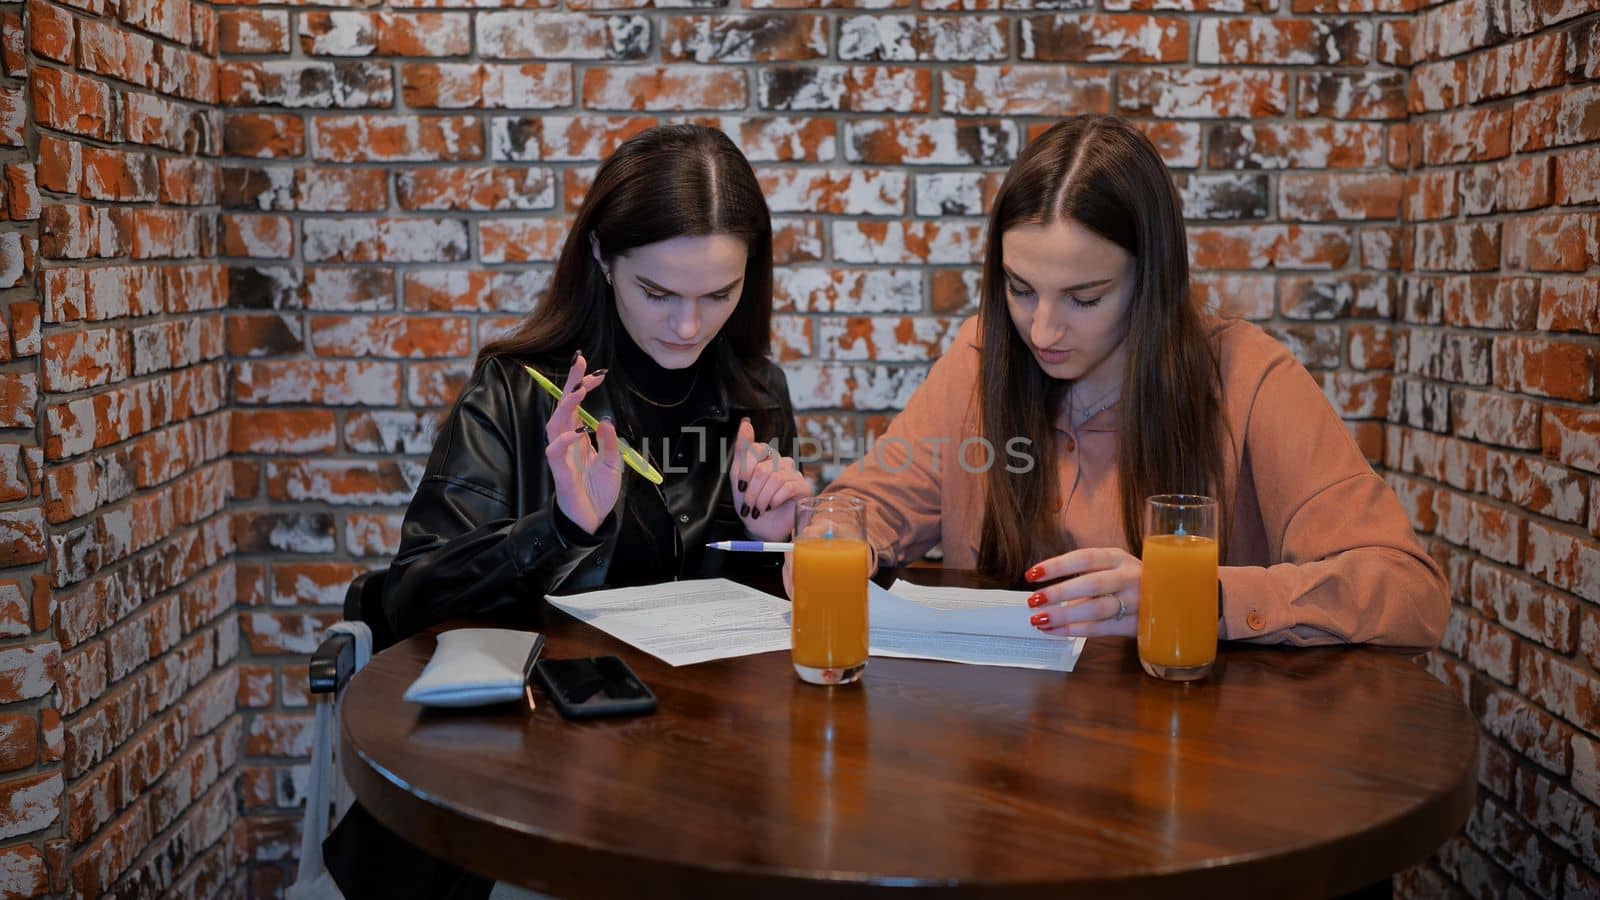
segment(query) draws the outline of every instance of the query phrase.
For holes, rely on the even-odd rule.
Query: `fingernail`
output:
[[[613,421],[612,416],[608,414],[600,417],[601,422],[609,423]]]
[[[748,504],[744,504],[741,506],[740,513],[741,516],[749,516],[750,512],[750,508]]]
[[[740,480],[737,484],[738,490],[742,492],[746,490],[748,485],[747,480]]]
[[[1042,627],[1049,624],[1050,618],[1048,613],[1041,612],[1030,617],[1030,623],[1035,626]]]
[[[575,350],[575,353],[569,366],[575,366],[582,353],[581,349]]]
[[[758,508],[751,511],[751,519],[758,519],[762,511]]]
[[[1036,581],[1042,579],[1045,574],[1043,566],[1036,565],[1028,570],[1025,577],[1028,581]]]
[[[609,370],[607,369],[600,369],[587,373],[591,377],[596,377],[596,378],[604,376]]]
[[[575,433],[582,434],[587,430],[585,426],[580,426],[575,429]]]
[[[1047,598],[1041,593],[1033,593],[1027,600],[1027,604],[1030,608],[1034,608],[1045,605]]]

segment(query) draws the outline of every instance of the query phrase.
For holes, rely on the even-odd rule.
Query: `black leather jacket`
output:
[[[689,400],[697,405],[690,424],[706,428],[706,460],[680,448],[669,461],[625,434],[659,468],[669,464],[688,471],[660,488],[626,468],[617,507],[592,536],[559,514],[546,455],[546,421],[556,404],[522,368],[521,360],[494,358],[480,366],[443,424],[420,484],[404,519],[401,544],[385,583],[382,605],[389,624],[400,638],[450,619],[471,618],[521,625],[540,623],[547,593],[569,593],[610,583],[621,515],[640,515],[647,521],[672,522],[660,539],[675,541],[680,572],[616,573],[629,583],[734,574],[741,568],[775,565],[769,554],[733,554],[704,550],[705,542],[749,537],[733,505],[721,447],[732,448],[741,417],[751,416],[758,435],[791,457],[795,451],[796,426],[786,380],[779,366],[767,361],[758,372],[758,385],[770,398],[758,408],[732,404],[726,385],[712,384]],[[584,407],[598,418],[613,412],[612,391],[623,389],[609,380],[585,398]],[[544,374],[564,373],[570,361],[547,358],[530,361]]]

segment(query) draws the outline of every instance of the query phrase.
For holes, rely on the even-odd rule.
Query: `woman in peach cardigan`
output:
[[[1279,343],[1246,321],[1210,318],[1192,301],[1179,195],[1157,151],[1141,133],[1115,117],[1079,117],[1057,125],[1030,144],[1010,170],[993,204],[982,275],[980,308],[873,449],[827,489],[867,500],[869,537],[880,565],[900,564],[942,544],[945,564],[1032,586],[1032,622],[1049,633],[1092,636],[1134,634],[1140,590],[1141,508],[1147,496],[1197,492],[1219,498],[1222,546],[1218,634],[1226,639],[1305,644],[1359,641],[1421,648],[1438,644],[1448,614],[1449,594],[1439,566],[1422,550],[1395,495],[1369,465],[1314,380]]]

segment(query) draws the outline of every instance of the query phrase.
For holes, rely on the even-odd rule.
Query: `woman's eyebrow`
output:
[[[1112,279],[1108,278],[1104,278],[1068,286],[1063,290],[1070,291],[1075,291],[1100,287],[1110,284]],[[1002,266],[1003,271],[1008,277],[1021,284],[1029,286],[1029,282],[1019,276],[1007,267]]]
[[[662,286],[641,275],[635,275],[636,281],[646,288],[657,292],[681,296],[680,292]],[[721,288],[708,292],[710,294],[719,294],[729,292],[742,281],[743,275]]]

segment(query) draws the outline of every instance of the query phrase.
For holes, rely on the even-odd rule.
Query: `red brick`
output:
[[[1211,127],[1209,161],[1211,168],[1372,168],[1384,163],[1385,131],[1379,123],[1303,122],[1287,124],[1218,124]]]
[[[251,454],[256,453],[277,455],[323,453],[331,451],[336,447],[336,426],[334,414],[327,410],[234,410],[231,414],[231,448],[234,453]]]
[[[1554,156],[1555,169],[1554,182],[1556,203],[1563,205],[1587,204],[1600,202],[1600,147],[1586,147],[1565,151]]]
[[[317,316],[310,319],[310,342],[314,352],[322,356],[337,356],[432,359],[468,355],[470,351],[469,320],[456,317]]]
[[[397,201],[402,208],[428,210],[461,210],[550,209],[555,204],[554,173],[546,168],[418,168],[397,173],[395,183]]]
[[[1475,108],[1447,114],[1422,123],[1422,159],[1428,166],[1503,158],[1511,153],[1511,115],[1503,108]]]
[[[1312,175],[1284,174],[1279,181],[1279,217],[1287,221],[1320,221],[1378,219],[1393,219],[1399,216],[1404,179],[1398,175]]]
[[[858,119],[845,123],[845,153],[847,161],[872,165],[964,165],[997,166],[1007,164],[1015,158],[1019,145],[1019,136],[1014,124],[1005,120],[948,119]]]
[[[24,77],[27,72],[27,50],[29,36],[25,27],[21,10],[0,15],[0,64],[7,75],[16,78]]]
[[[48,68],[38,68],[30,71],[30,78],[34,111],[40,125],[102,140],[115,140],[120,136],[114,131],[117,119],[111,94],[104,83],[67,71]]]
[[[1508,228],[1504,259],[1508,266],[1525,266],[1528,270],[1538,272],[1580,272],[1588,268],[1600,255],[1597,245],[1596,215],[1571,214],[1547,214],[1535,217],[1523,217],[1511,220]]]
[[[1286,114],[1288,108],[1289,76],[1280,72],[1249,70],[1177,70],[1152,69],[1128,72],[1120,76],[1119,111],[1129,114],[1187,118],[1262,118]],[[1057,78],[1070,77],[1064,69]]]
[[[407,105],[413,108],[502,108],[541,109],[568,106],[573,102],[572,68],[568,65],[444,63],[415,63],[401,66],[402,91]]]
[[[904,173],[849,169],[816,169],[766,168],[758,175],[772,212],[859,215],[897,215],[906,212],[907,179]]]
[[[355,556],[389,556],[396,552],[400,542],[401,532],[401,517],[397,514],[352,513],[345,520],[345,550]]]
[[[1418,65],[1413,70],[1408,93],[1408,110],[1413,113],[1439,112],[1461,106],[1465,101],[1467,78],[1467,63],[1462,60],[1448,60]]]
[[[0,818],[0,839],[7,839],[39,830],[56,821],[59,816],[63,785],[61,773],[46,773],[13,779],[0,784],[0,808],[6,811]]]
[[[1446,324],[1469,327],[1523,330],[1532,330],[1539,307],[1540,281],[1532,278],[1514,278],[1476,275],[1453,277],[1445,280],[1443,320]]]
[[[1103,69],[1066,68],[1048,65],[1018,65],[1014,66],[956,66],[940,71],[941,111],[957,115],[1062,115],[1084,113],[1107,113],[1111,112],[1110,73]],[[928,92],[924,89],[911,92],[913,102],[886,108],[880,105],[877,111],[908,112],[923,108],[918,103],[926,100]],[[851,97],[850,108],[856,111],[869,111],[860,100]],[[1122,83],[1125,97],[1130,88],[1130,75]],[[1146,87],[1146,94],[1159,94],[1159,88]]]
[[[663,67],[591,68],[584,72],[582,90],[585,107],[591,109],[649,111],[721,110],[743,109],[747,102],[745,77],[741,71],[711,66],[680,66]]]
[[[696,118],[691,121],[720,129],[731,136],[752,163],[789,162],[829,162],[835,158],[836,123],[829,119],[721,116]]]
[[[980,62],[1006,60],[1009,56],[1010,22],[999,16],[964,15],[960,16],[857,15],[836,18],[838,58],[845,61],[896,61],[900,60]]]
[[[1600,140],[1600,85],[1589,85],[1540,95],[1531,99],[1517,101],[1513,109],[1512,147],[1521,152]]]
[[[319,405],[399,406],[400,373],[398,364],[390,362],[287,360],[235,363],[233,380],[235,400],[242,404],[308,403]]]
[[[58,62],[71,64],[74,56],[75,38],[74,19],[70,12],[43,0],[31,0],[27,5],[29,25],[29,46],[36,54]]]
[[[1566,78],[1567,35],[1559,31],[1524,40],[1502,45],[1474,55],[1468,59],[1467,100],[1472,104],[1563,84]]]
[[[1542,409],[1541,440],[1545,456],[1569,466],[1600,474],[1600,413],[1589,410],[1547,405]]]
[[[330,219],[304,219],[302,257],[310,262],[413,262],[462,260],[468,255],[466,222],[458,219],[423,219],[401,218],[361,219]]]
[[[1498,223],[1481,222],[1426,224],[1417,226],[1411,266],[1420,271],[1487,271],[1499,268],[1501,253],[1501,235]]]
[[[835,260],[845,263],[914,263],[918,262],[970,264],[976,263],[981,253],[981,228],[957,222],[839,221],[833,223],[832,234]]]
[[[927,112],[931,110],[933,74],[931,70],[897,66],[779,65],[762,67],[756,72],[757,102],[763,109],[793,111],[897,112]],[[972,80],[978,77],[979,68],[956,66],[943,72],[947,92],[963,92]],[[967,102],[963,94],[945,101],[946,112]],[[987,98],[989,102],[1000,103],[1000,98]]]
[[[731,63],[788,61],[826,58],[829,48],[829,25],[825,16],[785,13],[781,14],[676,16],[661,20],[661,57],[664,62]],[[841,20],[841,28],[849,28],[848,20]]]
[[[1257,226],[1214,226],[1190,227],[1189,232],[1191,264],[1202,269],[1320,268],[1340,268],[1349,259],[1351,246],[1348,232],[1341,227],[1261,225]]]
[[[1600,334],[1600,279],[1589,277],[1545,277],[1539,281],[1539,290],[1536,327],[1542,331],[1565,331]]]
[[[1202,64],[1269,65],[1364,65],[1370,60],[1372,51],[1371,22],[1351,20],[1239,18],[1235,19],[1208,18],[1200,20],[1195,61]]]
[[[1342,119],[1392,120],[1405,119],[1407,112],[1406,79],[1398,73],[1318,73],[1300,76],[1297,80],[1297,111],[1300,116],[1315,116]]]
[[[288,258],[294,254],[294,230],[292,221],[286,216],[254,215],[236,215],[226,214],[221,217],[223,240],[223,251],[225,255],[255,259],[266,258]]]
[[[223,149],[230,156],[263,158],[294,157],[303,156],[305,152],[305,124],[300,117],[292,115],[245,113],[230,113],[224,118]]]
[[[483,134],[480,122],[476,118],[457,116],[389,116],[334,116],[317,118],[314,125],[313,156],[319,160],[333,162],[392,162],[481,159],[483,154]]]
[[[501,220],[483,220],[478,223],[481,258],[489,263],[540,261],[553,261],[567,237],[568,223],[564,220],[505,219]]]
[[[219,47],[224,54],[273,54],[288,53],[290,49],[288,12],[284,10],[225,9],[218,12]]]
[[[1021,58],[1027,60],[1082,62],[1176,62],[1186,59],[1189,40],[1189,22],[1182,18],[1135,15],[1087,15],[1080,13],[1024,17],[1020,24]]]

